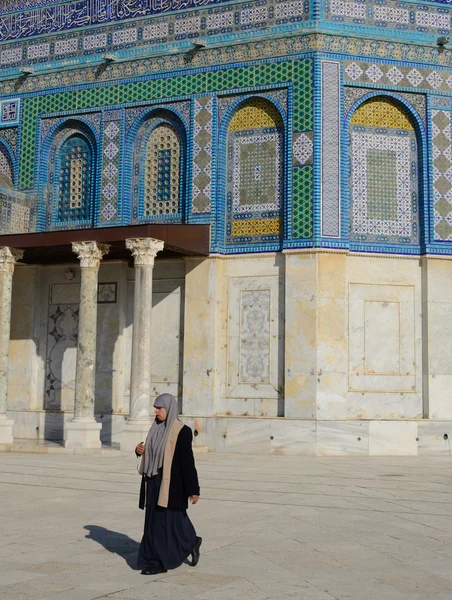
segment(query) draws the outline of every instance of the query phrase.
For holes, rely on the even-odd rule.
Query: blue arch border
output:
[[[273,252],[282,250],[284,246],[284,241],[289,234],[289,225],[291,221],[292,189],[291,165],[292,161],[292,129],[289,125],[289,119],[283,107],[273,98],[265,94],[265,90],[256,90],[249,93],[240,95],[228,108],[219,126],[218,133],[215,177],[216,181],[215,193],[212,197],[212,247],[211,251],[225,254],[238,253]],[[225,242],[226,214],[226,173],[227,135],[230,122],[234,114],[242,104],[257,98],[263,99],[271,103],[278,111],[283,121],[283,204],[282,208],[283,228],[279,243],[269,243],[265,245],[253,244],[245,246],[226,246]],[[290,109],[289,101],[291,97],[289,92],[288,97],[288,108]]]
[[[66,115],[53,125],[43,141],[39,153],[39,159],[35,167],[35,181],[37,181],[38,195],[37,226],[37,231],[45,231],[47,227],[47,205],[45,197],[45,191],[48,185],[49,175],[48,166],[51,152],[57,136],[68,127],[67,135],[63,135],[59,143],[60,148],[68,138],[78,132],[85,137],[91,149],[92,155],[92,172],[94,176],[94,183],[92,191],[92,204],[90,214],[90,223],[70,222],[59,224],[52,219],[51,230],[73,229],[74,225],[83,228],[94,227],[94,219],[97,212],[97,203],[100,196],[101,172],[100,173],[101,163],[99,154],[100,142],[99,135],[89,122],[80,115]],[[52,216],[55,200],[55,189],[52,189]],[[37,135],[41,134],[38,126]]]
[[[418,112],[407,100],[396,93],[388,90],[375,90],[364,95],[353,104],[343,119],[341,161],[341,183],[343,191],[341,202],[342,219],[341,224],[341,236],[350,250],[355,252],[404,253],[409,249],[410,253],[424,253],[429,240],[429,221],[430,217],[429,196],[429,184],[428,143],[425,126]],[[418,207],[419,223],[419,244],[396,245],[383,243],[361,244],[350,242],[348,230],[350,219],[350,194],[348,178],[349,168],[349,133],[350,121],[355,111],[365,102],[374,97],[390,99],[401,105],[408,114],[413,123],[418,145],[418,165],[419,187]]]
[[[17,189],[18,177],[19,176],[18,171],[18,160],[16,156],[8,142],[2,137],[1,128],[0,131],[0,147],[3,146],[7,153],[12,169],[13,179],[12,183],[14,189]]]
[[[138,136],[141,130],[154,115],[158,120],[149,129],[142,143],[146,143],[150,136],[157,126],[166,123],[174,127],[179,135],[181,154],[179,187],[181,194],[179,213],[174,215],[153,216],[141,219],[139,213],[136,220],[143,223],[156,222],[184,222],[191,211],[189,200],[191,196],[189,190],[191,167],[189,159],[190,155],[189,149],[192,145],[191,132],[187,131],[182,114],[170,104],[155,104],[149,107],[143,107],[143,111],[129,128],[124,145],[123,171],[124,175],[123,182],[124,198],[129,198],[128,202],[123,202],[121,221],[128,224],[135,221],[132,212],[134,200],[132,187],[133,183],[134,154]],[[139,210],[141,205],[144,191],[144,178],[140,177],[138,203]],[[157,113],[169,113],[167,116]]]

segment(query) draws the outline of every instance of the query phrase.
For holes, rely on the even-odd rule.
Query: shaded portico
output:
[[[76,362],[74,419],[65,426],[65,447],[100,449],[100,424],[94,419],[97,301],[98,273],[101,259],[126,261],[135,268],[134,309],[134,324],[132,338],[132,371],[130,393],[129,422],[125,429],[135,440],[137,431],[148,429],[151,398],[151,384],[150,361],[152,342],[151,329],[152,283],[154,260],[157,255],[168,258],[190,256],[201,257],[209,254],[209,226],[199,225],[140,225],[130,227],[66,231],[0,236],[0,244],[6,254],[20,258],[15,248],[20,248],[23,262],[30,265],[52,265],[80,261],[80,302]],[[4,299],[2,311],[2,316],[11,311],[11,281],[9,286],[3,276],[0,280],[0,293]],[[11,443],[13,420],[7,418],[7,378],[4,388],[5,399],[2,421],[7,422],[8,433],[0,443]],[[4,355],[8,357],[10,322],[2,318],[3,328],[7,334],[1,336],[0,345]],[[8,365],[6,361],[4,371],[8,373]],[[12,281],[12,270],[9,274]]]

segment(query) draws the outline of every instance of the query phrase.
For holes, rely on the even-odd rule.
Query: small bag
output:
[[[144,452],[142,455],[137,457],[137,470],[140,475],[143,475],[144,471]]]

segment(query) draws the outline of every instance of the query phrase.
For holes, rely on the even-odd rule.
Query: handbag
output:
[[[137,470],[140,475],[143,475],[144,471],[144,452],[142,455],[137,457]]]

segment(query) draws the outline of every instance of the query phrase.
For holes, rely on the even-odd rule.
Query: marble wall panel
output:
[[[280,341],[282,334],[282,320],[279,309],[280,281],[277,276],[269,277],[230,277],[228,298],[229,312],[228,384],[228,398],[278,398],[280,390],[281,366]]]
[[[184,343],[183,412],[189,415],[205,415],[214,414],[216,390],[218,376],[217,329],[217,303],[222,296],[217,294],[217,260],[189,259],[186,262],[185,290]]]
[[[14,439],[39,439],[40,435],[40,413],[32,411],[21,411],[13,409],[9,411],[9,417],[14,419],[13,434]]]
[[[155,281],[154,285],[152,303],[152,328],[153,350],[151,357],[151,370],[152,392],[153,397],[165,392],[171,393],[179,398],[180,394],[179,386],[180,380],[181,354],[182,350],[181,337],[183,333],[181,329],[184,291],[183,280],[173,279]]]
[[[286,417],[314,418],[316,411],[316,374],[317,302],[317,263],[315,255],[287,253],[285,259],[286,263],[285,292],[285,369],[284,412]]]
[[[368,422],[362,421],[351,422],[343,421],[317,421],[317,456],[335,455],[339,456],[350,455],[368,455],[368,437]]]
[[[227,452],[246,453],[270,454],[271,442],[270,438],[271,434],[271,419],[246,419],[248,420],[228,418],[225,428],[224,450]]]
[[[36,267],[21,266],[16,268],[13,278],[13,287],[11,321],[10,348],[9,358],[10,362],[8,382],[8,404],[11,409],[24,409],[35,408],[36,400],[35,358],[37,348],[33,333],[34,323],[34,292],[36,284]]]
[[[316,422],[313,420],[271,420],[270,432],[272,437],[271,442],[271,450],[272,454],[289,456],[312,456],[316,454]]]
[[[373,456],[384,455],[417,455],[417,439],[418,426],[417,422],[409,421],[376,421],[369,421],[369,455]]]
[[[452,455],[451,441],[452,437],[452,422],[450,421],[439,422],[425,421],[420,421],[418,424],[418,455],[435,455],[439,454],[448,456]]]
[[[378,285],[358,284],[352,283],[349,289],[349,375],[350,391],[391,393],[408,392],[417,392],[417,380],[415,320],[414,286]],[[380,335],[382,331],[392,332],[390,337]]]

